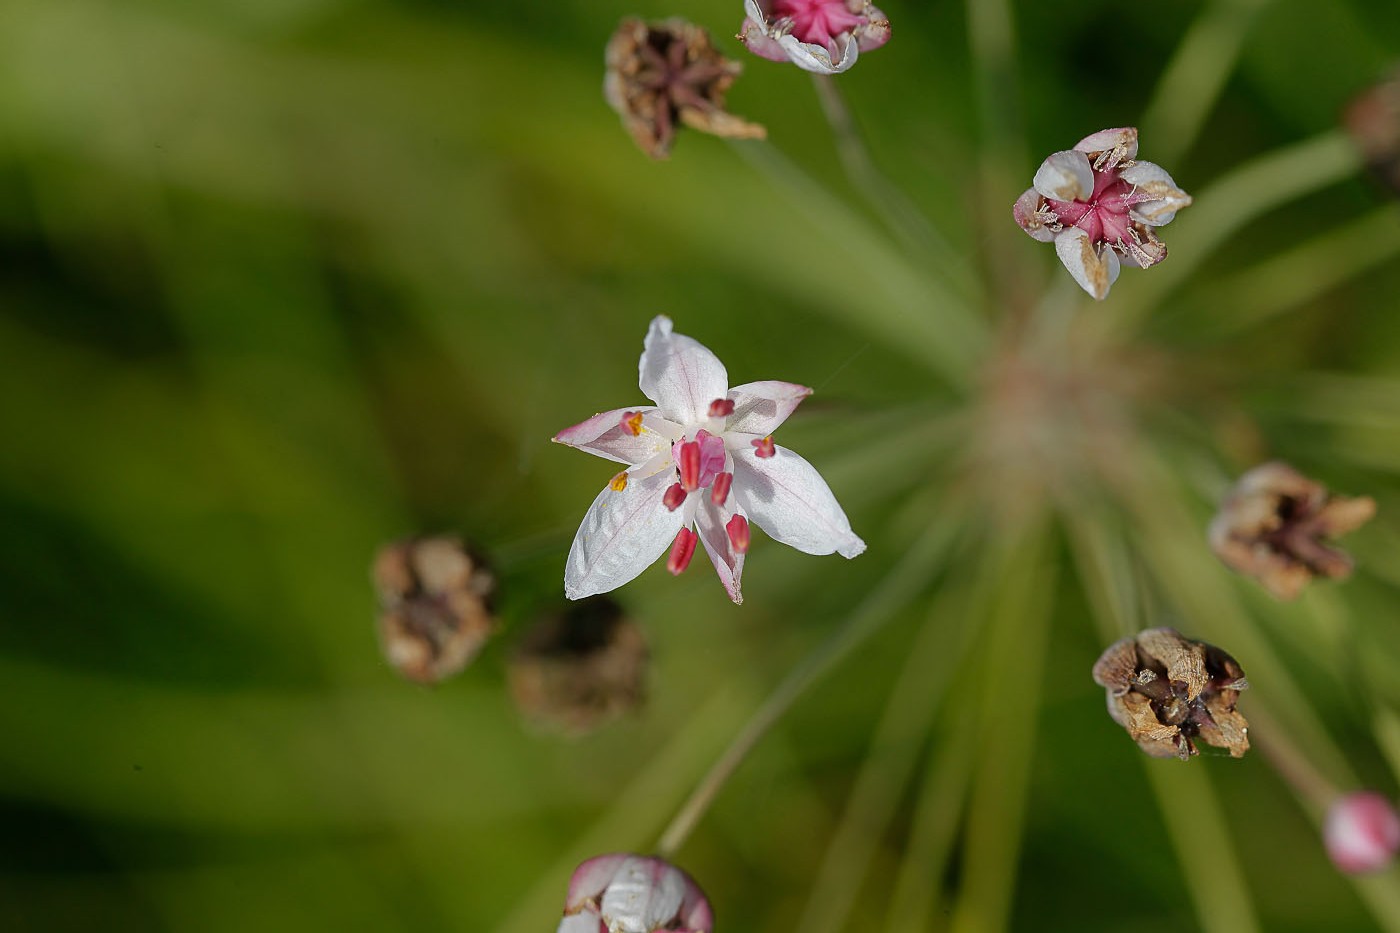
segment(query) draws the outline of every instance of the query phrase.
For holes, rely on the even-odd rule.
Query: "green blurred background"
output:
[[[1371,785],[1394,797],[1400,754],[1400,517],[1400,216],[1334,130],[1342,108],[1400,54],[1400,5],[1378,0],[1223,0],[1158,4],[885,2],[895,39],[838,80],[876,164],[948,241],[939,258],[885,229],[869,179],[847,176],[808,75],[743,53],[738,0],[554,0],[530,5],[370,0],[0,0],[0,593],[0,929],[552,931],[573,864],[600,851],[646,850],[706,768],[790,667],[854,617],[878,630],[806,695],[740,771],[676,859],[706,886],[724,931],[1085,929],[1400,930],[1394,875],[1352,886],[1326,863],[1313,820],[1263,755],[1149,763],[1108,719],[1088,671],[1114,618],[1177,625],[1238,655],[1262,710],[1337,786]],[[650,704],[584,739],[525,727],[504,689],[511,642],[562,599],[562,561],[579,518],[613,469],[548,439],[593,412],[639,401],[634,368],[648,319],[660,312],[721,355],[735,383],[777,377],[818,389],[781,438],[823,470],[870,549],[857,561],[806,557],[761,538],[749,556],[745,605],[732,606],[702,560],[678,580],[655,567],[619,594],[653,644]],[[1039,313],[1130,323],[1133,425],[1167,482],[1125,503],[1082,476],[1021,515],[978,478],[998,410],[981,374],[1047,293]],[[1050,250],[1014,229],[1009,208],[1042,157],[1103,126],[1143,125],[1142,157],[1162,162],[1198,203],[1162,235],[1174,254],[1158,271],[1126,270],[1105,304],[1075,301]],[[1381,516],[1350,543],[1362,569],[1283,607],[1212,562],[1201,532],[1225,481],[1266,456],[1283,456],[1342,490],[1376,496]],[[378,655],[368,561],[385,540],[446,529],[496,555],[504,632],[462,676],[433,690],[401,681]],[[683,133],[668,164],[645,159],[601,100],[603,44],[625,14],[695,19],[747,66],[730,105],[770,129],[770,143],[736,145]],[[1068,414],[1051,401],[1043,420],[1053,450]]]

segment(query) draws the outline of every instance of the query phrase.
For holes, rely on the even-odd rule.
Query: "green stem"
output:
[[[795,666],[720,755],[663,831],[654,849],[660,857],[671,858],[686,840],[726,783],[753,749],[808,689],[829,674],[836,666],[881,629],[923,587],[933,567],[946,552],[957,526],[951,519],[930,528],[842,626]]]

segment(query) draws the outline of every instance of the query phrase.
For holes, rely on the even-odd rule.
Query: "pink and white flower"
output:
[[[1034,176],[1033,185],[1014,203],[1013,216],[1022,229],[1036,240],[1055,243],[1057,255],[1078,284],[1096,299],[1103,300],[1120,272],[1120,260],[1145,269],[1165,259],[1167,251],[1154,230],[1169,223],[1180,209],[1192,204],[1192,198],[1180,189],[1165,170],[1153,163],[1134,160],[1139,143],[1136,127],[1106,129],[1081,140],[1073,149],[1054,153],[1044,161]]]
[[[854,65],[860,52],[874,50],[890,39],[890,23],[883,13],[867,0],[745,0],[746,18],[739,35],[751,52],[774,61],[790,61],[807,71],[824,74],[843,73]]]
[[[680,933],[713,933],[713,914],[704,893],[686,873],[661,859],[622,853],[595,857],[579,865],[571,878],[564,915],[555,933],[654,933],[659,930]]]
[[[851,559],[866,549],[823,478],[804,458],[772,441],[772,434],[813,390],[793,383],[766,380],[729,388],[727,370],[712,352],[693,339],[673,332],[671,320],[661,315],[651,322],[639,365],[640,389],[654,404],[606,411],[559,433],[553,440],[628,466],[613,477],[591,505],[575,537],[566,562],[565,591],[570,600],[606,592],[629,582],[669,550],[667,567],[673,575],[685,571],[699,542],[703,546],[733,602],[742,602],[741,578],[752,522],[776,540],[809,554],[839,553]]]
[[[1329,809],[1323,827],[1325,845],[1329,856],[1338,869],[1349,874],[1361,874],[1379,871],[1391,866],[1400,847],[1400,815],[1387,798],[1373,791],[1362,791],[1348,794],[1336,800]]]

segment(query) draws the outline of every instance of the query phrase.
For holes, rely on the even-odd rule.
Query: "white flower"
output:
[[[742,602],[741,579],[751,520],[772,538],[806,553],[856,556],[865,549],[825,481],[803,457],[772,442],[771,435],[812,390],[792,383],[763,380],[729,389],[727,371],[713,353],[695,340],[672,332],[672,322],[662,315],[651,322],[639,366],[641,391],[656,404],[606,411],[559,433],[553,440],[629,466],[611,480],[591,505],[574,539],[564,571],[566,596],[576,599],[612,590],[630,581],[669,550],[668,569],[675,575],[687,568],[698,542],[703,545],[733,602]]]
[[[564,916],[555,933],[657,933],[662,930],[683,933],[713,933],[713,914],[704,893],[686,873],[661,859],[618,853],[592,858],[579,865],[571,878]]]

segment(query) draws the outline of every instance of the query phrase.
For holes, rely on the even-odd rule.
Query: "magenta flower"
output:
[[[859,53],[880,47],[890,39],[890,24],[884,14],[867,0],[745,0],[746,19],[739,35],[751,52],[774,61],[790,61],[808,71],[825,74],[843,73],[854,65]]]
[[[1349,874],[1373,873],[1389,866],[1400,848],[1400,816],[1386,797],[1372,791],[1349,793],[1335,801],[1327,813],[1324,825],[1324,842],[1330,858],[1338,869]]]
[[[729,389],[726,369],[710,350],[689,337],[673,333],[671,320],[661,315],[651,322],[639,366],[641,391],[656,404],[606,411],[559,433],[553,440],[629,466],[615,475],[591,505],[575,537],[565,567],[565,591],[570,600],[607,592],[632,580],[670,548],[666,567],[675,575],[687,568],[698,542],[703,545],[732,601],[741,603],[741,576],[753,521],[772,538],[811,555],[837,552],[851,559],[865,549],[825,481],[803,457],[773,442],[771,435],[812,390],[793,383],[763,380]]]
[[[1040,165],[1031,187],[1015,203],[1012,216],[1033,239],[1055,243],[1057,255],[1078,284],[1099,301],[1106,297],[1120,270],[1120,258],[1131,265],[1147,268],[1165,259],[1167,250],[1155,234],[1155,229],[1168,223],[1193,200],[1177,186],[1169,174],[1154,163],[1134,161],[1139,141],[1136,127],[1103,130],[1080,141],[1073,149],[1052,154]]]
[[[654,933],[658,931],[682,931],[686,933],[713,933],[713,914],[704,893],[686,873],[660,859],[628,854],[611,854],[595,857],[579,865],[571,878],[564,915],[555,933]]]

